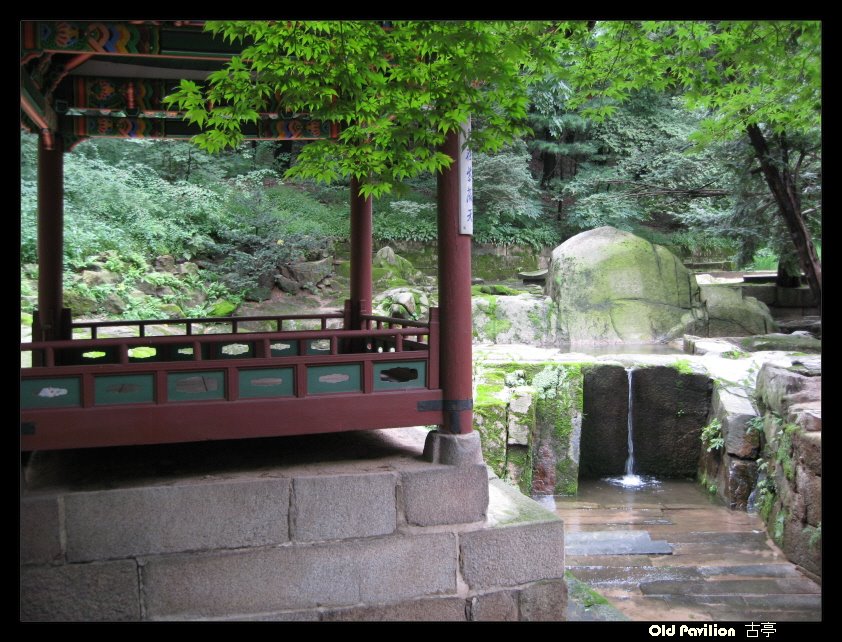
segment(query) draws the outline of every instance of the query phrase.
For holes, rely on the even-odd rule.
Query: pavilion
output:
[[[33,342],[21,344],[21,351],[32,353],[32,366],[21,368],[21,449],[27,451],[293,435],[436,424],[442,434],[469,434],[472,430],[470,261],[472,236],[460,232],[460,136],[450,134],[442,150],[456,161],[438,176],[438,279],[440,304],[424,323],[372,315],[372,202],[358,195],[358,183],[351,183],[351,285],[344,311],[307,317],[319,321],[320,330],[290,331],[288,321],[302,316],[245,317],[97,322],[73,321],[73,311],[64,307],[62,293],[63,235],[63,155],[87,137],[188,139],[199,131],[161,101],[183,79],[202,80],[237,53],[232,46],[215,39],[196,21],[136,21],[116,22],[28,21],[22,22],[21,83],[21,125],[38,135],[38,302],[33,323]],[[243,126],[247,140],[306,140],[338,137],[337,125],[286,114],[278,104],[255,124]],[[136,337],[101,338],[102,329],[115,325],[136,327]],[[181,335],[154,333],[163,323],[180,329]],[[254,321],[271,322],[275,331],[253,331]],[[199,327],[214,326],[213,334],[197,334]]]

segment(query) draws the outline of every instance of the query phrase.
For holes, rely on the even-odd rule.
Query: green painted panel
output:
[[[62,377],[58,378],[21,379],[20,396],[20,405],[22,409],[35,408],[75,407],[81,405],[80,384],[79,378]]]
[[[270,343],[271,357],[283,356],[297,356],[299,353],[299,343],[296,339],[292,341],[281,341]]]
[[[402,362],[374,363],[374,391],[395,390],[402,390],[426,387],[426,361],[410,361]]]
[[[150,374],[136,375],[101,376],[95,377],[95,405],[105,405],[150,402],[154,401],[154,376]]]
[[[308,340],[304,343],[306,344],[305,354],[310,355],[330,355],[330,339],[318,339],[316,340]]]
[[[307,368],[307,386],[308,394],[330,393],[337,392],[358,392],[362,390],[360,364],[338,364],[323,366],[312,366]]]
[[[188,372],[168,373],[167,377],[168,397],[169,401],[187,401],[224,399],[225,392],[224,388],[225,380],[223,371],[206,371],[202,372]]]
[[[294,392],[293,384],[294,378],[294,368],[272,368],[268,369],[252,369],[239,371],[239,398],[259,398],[292,396]]]

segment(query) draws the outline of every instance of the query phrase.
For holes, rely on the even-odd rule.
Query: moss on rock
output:
[[[692,334],[704,315],[695,278],[671,252],[632,234],[607,226],[576,235],[554,250],[547,281],[547,294],[551,296],[558,311],[558,328],[560,337],[567,341],[616,341],[643,342],[667,340],[688,333]]]

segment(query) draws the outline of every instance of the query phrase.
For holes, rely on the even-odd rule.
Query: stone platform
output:
[[[498,479],[490,479],[485,465],[465,461],[460,465],[435,464],[421,457],[427,431],[415,428],[228,442],[34,453],[24,468],[21,507],[21,620],[563,620],[565,609],[563,522]]]

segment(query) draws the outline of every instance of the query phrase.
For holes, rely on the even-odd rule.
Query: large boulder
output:
[[[769,312],[767,305],[753,297],[744,297],[741,288],[727,285],[702,285],[701,290],[701,299],[705,306],[709,322],[707,336],[711,337],[732,336],[743,336],[769,333],[774,331],[777,327]]]
[[[669,250],[626,232],[607,226],[581,233],[567,240],[553,251],[549,269],[546,289],[558,311],[557,322],[559,338],[572,342],[612,343],[665,341],[686,334],[703,333],[707,321],[696,279]]]

